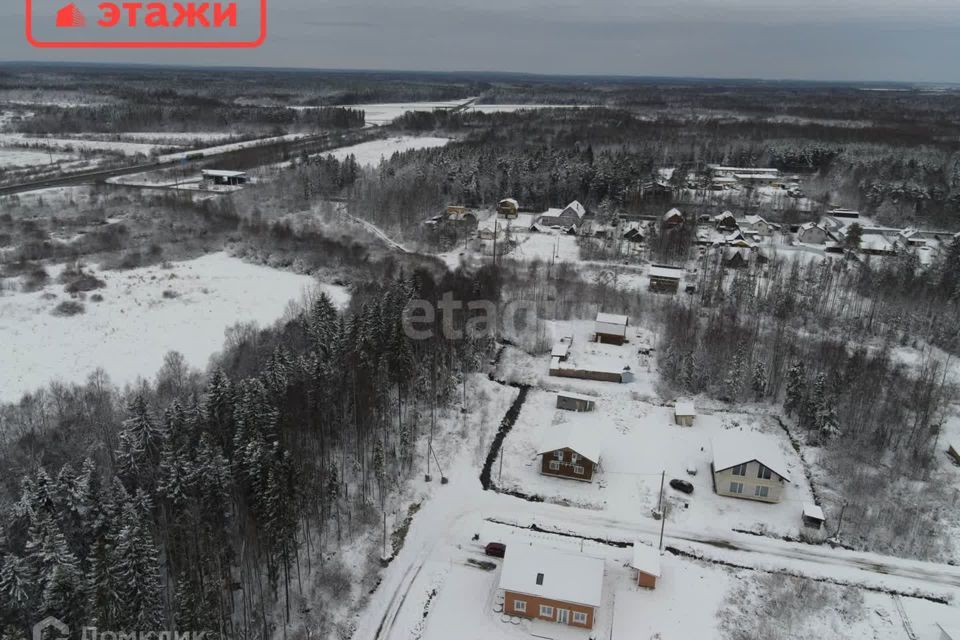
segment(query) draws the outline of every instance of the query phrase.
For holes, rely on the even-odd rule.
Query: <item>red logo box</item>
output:
[[[259,7],[260,28],[258,37],[254,40],[242,41],[155,41],[149,40],[137,41],[45,41],[35,38],[33,32],[33,0],[26,0],[26,39],[33,46],[39,48],[104,48],[108,49],[131,48],[143,49],[150,48],[164,49],[197,48],[209,49],[214,48],[255,48],[260,46],[265,42],[267,34],[267,0],[260,0]]]

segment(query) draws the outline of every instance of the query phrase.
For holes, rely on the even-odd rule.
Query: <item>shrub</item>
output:
[[[85,309],[84,305],[78,302],[69,300],[60,303],[53,311],[53,316],[69,317],[84,313]]]
[[[171,289],[167,289],[162,294],[163,298],[168,299],[177,299],[180,295],[179,293]]]
[[[59,279],[61,283],[65,284],[65,291],[72,294],[82,292],[90,291],[105,287],[106,283],[92,274],[84,271],[82,265],[77,265],[72,267],[67,267],[62,273]]]
[[[93,294],[90,298],[91,301],[96,302],[102,302],[104,299],[102,295],[98,293],[97,294]]]
[[[44,267],[40,265],[35,265],[28,269],[25,275],[24,287],[26,291],[36,291],[42,288],[48,284],[50,279],[49,275]]]

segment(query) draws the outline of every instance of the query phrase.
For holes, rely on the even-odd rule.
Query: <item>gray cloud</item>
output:
[[[953,0],[916,0],[907,4],[885,0],[779,0],[646,0],[597,0],[590,2],[531,0],[423,0],[399,2],[360,0],[351,3],[296,0],[273,0],[270,6],[270,31],[267,43],[256,51],[87,51],[71,53],[32,50],[23,38],[21,17],[8,3],[0,13],[0,60],[72,60],[305,67],[446,70],[495,70],[551,73],[786,78],[850,80],[960,81],[954,60],[960,59],[960,4]]]

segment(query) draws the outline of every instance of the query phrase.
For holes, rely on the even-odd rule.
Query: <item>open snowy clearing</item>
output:
[[[181,352],[192,367],[206,367],[209,357],[223,346],[225,329],[237,323],[250,322],[267,325],[280,317],[291,300],[299,299],[316,284],[312,278],[247,263],[219,252],[186,262],[171,263],[170,268],[156,266],[124,271],[92,271],[107,284],[86,296],[84,313],[69,317],[51,315],[54,308],[69,297],[58,283],[32,293],[18,292],[0,295],[0,401],[11,402],[55,380],[81,384],[96,367],[102,367],[116,384],[132,383],[139,377],[151,378],[159,370],[165,354],[171,350]],[[338,305],[345,305],[350,296],[342,287],[320,285]],[[93,293],[103,296],[101,303],[90,300]],[[52,282],[60,270],[50,269]]]
[[[74,156],[62,153],[49,153],[42,151],[36,151],[13,147],[0,147],[0,168],[5,168],[28,167],[46,165],[58,162],[76,160]]]
[[[68,138],[38,137],[15,133],[2,133],[0,137],[0,145],[25,147],[41,149],[92,152],[107,152],[122,153],[127,156],[148,155],[169,148],[170,145],[145,144],[130,142],[91,140]]]
[[[389,159],[394,153],[420,149],[441,147],[451,142],[449,138],[434,137],[401,136],[366,142],[318,154],[321,158],[332,154],[336,159],[341,161],[353,154],[360,166],[378,166],[383,159]]]

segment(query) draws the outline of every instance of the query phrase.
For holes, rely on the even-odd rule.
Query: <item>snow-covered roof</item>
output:
[[[937,622],[937,626],[940,630],[943,636],[950,640],[960,640],[960,625],[944,625]]]
[[[511,205],[515,207],[519,207],[519,204],[517,200],[512,198],[508,198],[500,200],[499,204],[502,205]]]
[[[649,272],[650,277],[681,279],[684,273],[683,269],[672,267],[668,267],[655,265],[651,265]]]
[[[596,607],[601,605],[604,568],[603,559],[576,554],[569,554],[555,550],[531,546],[512,545],[507,549],[499,584],[500,589],[559,601]]]
[[[817,223],[813,222],[809,222],[800,226],[800,230],[810,230],[816,228],[823,230],[823,227]]]
[[[218,170],[210,169],[203,169],[201,175],[213,177],[222,177],[226,178],[247,176],[247,172],[242,171]]]
[[[810,503],[805,503],[803,506],[803,516],[811,518],[822,521],[826,520],[825,519],[824,514],[821,507]]]
[[[668,220],[673,217],[678,216],[682,218],[682,214],[677,208],[673,208],[663,215],[663,220]]]
[[[658,550],[641,542],[637,541],[633,547],[633,558],[631,563],[631,567],[640,571],[643,573],[657,577],[661,577],[660,554]]]
[[[720,214],[716,215],[712,220],[715,222],[719,222],[726,219],[736,219],[733,213],[729,211],[725,211]]]
[[[892,243],[885,236],[878,234],[869,234],[861,237],[860,246],[862,250],[864,249],[868,250],[893,252],[895,248]]]
[[[675,416],[695,416],[696,414],[694,403],[689,400],[678,400],[675,405]]]
[[[709,168],[715,171],[735,172],[742,173],[774,173],[779,174],[779,170],[775,168],[759,168],[737,167],[718,165],[709,165]]]
[[[596,433],[585,426],[574,421],[551,426],[547,428],[537,452],[540,455],[562,449],[568,448],[590,461],[598,464],[600,457],[600,447]]]
[[[567,207],[562,211],[571,211],[577,215],[578,219],[582,219],[586,213],[585,209],[579,201],[576,200],[567,205]]]
[[[562,358],[568,355],[570,346],[569,343],[559,342],[554,345],[551,354],[552,357],[558,357]]]
[[[769,436],[753,432],[737,432],[729,431],[714,438],[712,443],[714,472],[720,472],[754,460],[772,470],[785,480],[789,481],[786,463],[777,440]]]
[[[624,315],[604,313],[605,312],[599,312],[596,317],[596,322],[600,323],[626,326],[629,322],[628,316]]]
[[[594,396],[566,391],[558,391],[558,396],[572,399],[579,400],[594,402],[598,399]]]

